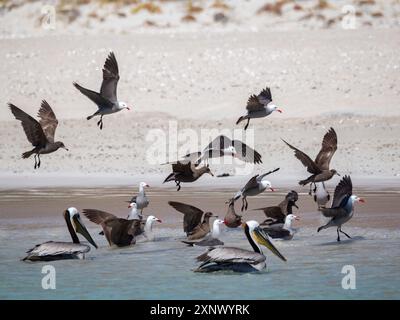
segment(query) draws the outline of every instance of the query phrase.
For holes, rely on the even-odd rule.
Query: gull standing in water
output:
[[[308,172],[313,174],[306,179],[299,181],[299,185],[307,185],[308,183],[313,183],[326,181],[331,179],[335,174],[340,176],[335,169],[329,169],[330,163],[333,156],[337,149],[337,135],[334,129],[330,128],[326,134],[325,134],[322,142],[322,146],[314,162],[308,155],[291,145],[289,143],[282,139],[289,147],[295,151],[294,153],[297,159],[299,159],[304,166],[306,167]],[[311,195],[311,184],[310,185],[310,190],[309,194]]]
[[[241,211],[246,210],[247,210],[248,204],[247,200],[247,196],[255,196],[263,192],[268,188],[269,189],[273,192],[274,190],[271,185],[270,181],[264,180],[263,181],[264,177],[279,170],[279,168],[277,168],[273,170],[268,172],[261,175],[257,175],[251,178],[242,189],[235,194],[233,199],[236,201],[237,200],[242,197],[242,206]]]
[[[220,219],[215,219],[217,220],[214,220],[212,229],[210,233],[206,235],[203,239],[195,241],[181,241],[184,243],[189,245],[190,246],[213,246],[224,245],[224,244],[220,239],[219,241],[220,232],[221,234],[220,226],[224,224],[224,221]]]
[[[139,187],[139,192],[137,195],[133,196],[129,202],[129,204],[128,208],[131,208],[135,202],[137,210],[140,210],[142,216],[143,210],[143,209],[147,207],[149,203],[149,201],[147,197],[145,192],[145,188],[147,188],[150,186],[145,182],[140,182]]]
[[[299,220],[299,217],[295,215],[291,214],[290,214],[286,216],[285,221],[283,225],[279,224],[275,224],[265,227],[261,228],[272,238],[275,239],[290,240],[292,239],[295,232],[295,231],[296,230],[292,229],[292,224],[293,220]]]
[[[100,93],[87,89],[81,86],[75,82],[73,84],[79,91],[91,100],[98,106],[98,110],[94,113],[86,118],[89,120],[96,116],[100,116],[100,119],[97,124],[101,130],[103,127],[103,116],[106,115],[118,112],[124,109],[130,110],[130,107],[124,102],[117,100],[117,87],[119,79],[119,71],[117,61],[113,52],[111,52],[108,56],[106,60],[102,71],[103,73],[103,79],[100,90]]]
[[[337,227],[337,241],[340,242],[340,237],[339,232],[344,234],[346,237],[351,238],[349,235],[341,230],[342,225],[351,219],[353,215],[354,211],[354,203],[357,202],[364,203],[365,200],[357,196],[352,194],[352,182],[350,176],[344,176],[335,189],[334,195],[331,208],[321,208],[319,209],[325,217],[330,218],[329,222],[325,225],[318,228],[317,232],[330,227]]]
[[[83,212],[86,217],[92,222],[98,224],[102,227],[104,234],[110,246],[117,245],[115,246],[122,247],[136,244],[136,237],[142,234],[147,230],[152,230],[151,224],[155,221],[161,222],[162,221],[150,215],[145,224],[143,228],[142,221],[136,219],[128,220],[123,218],[119,218],[113,214],[103,211],[95,209],[84,209]],[[146,227],[149,223],[150,225]]]
[[[16,119],[20,121],[28,140],[35,148],[22,154],[22,158],[29,158],[33,153],[34,155],[35,162],[34,169],[39,168],[41,164],[40,155],[43,154],[48,154],[57,151],[60,147],[68,151],[63,142],[59,141],[54,141],[55,132],[58,125],[58,121],[50,105],[44,100],[41,102],[41,108],[39,109],[38,116],[40,118],[39,122],[29,115],[14,105],[9,102],[9,107]]]
[[[314,200],[318,205],[319,210],[320,208],[325,207],[326,203],[328,203],[330,199],[330,195],[325,186],[324,182],[317,182],[319,183],[315,183],[315,187],[313,191],[313,198]]]
[[[284,200],[277,206],[271,206],[262,208],[254,209],[252,210],[262,210],[267,218],[261,225],[284,224],[287,215],[292,214],[292,208],[293,206],[298,209],[296,203],[298,199],[298,193],[293,190],[286,195]]]
[[[49,261],[69,259],[85,259],[85,253],[90,252],[90,246],[85,244],[81,244],[77,235],[77,232],[84,236],[96,249],[97,246],[84,225],[76,208],[72,207],[64,211],[63,215],[73,242],[60,242],[50,241],[37,245],[33,248],[27,251],[28,255],[22,261]]]
[[[265,246],[281,259],[286,262],[285,257],[280,253],[272,243],[268,236],[260,227],[258,222],[252,220],[243,224],[244,232],[248,241],[253,249],[253,251],[234,247],[221,246],[209,248],[208,251],[197,257],[197,261],[202,262],[200,266],[193,271],[198,272],[232,271],[236,272],[255,272],[260,271],[266,268],[266,258],[261,249],[260,245]]]
[[[247,120],[244,130],[248,128],[249,123],[251,118],[261,118],[265,117],[276,111],[282,114],[282,110],[272,103],[272,98],[270,88],[267,87],[261,91],[259,95],[251,95],[248,100],[246,107],[247,111],[246,115],[242,116],[237,120],[236,125],[243,121]]]
[[[211,212],[206,212],[194,206],[187,204],[179,202],[173,201],[169,201],[168,204],[178,211],[184,214],[183,223],[183,229],[187,236],[188,240],[196,240],[204,238],[210,231],[210,218],[214,216]]]

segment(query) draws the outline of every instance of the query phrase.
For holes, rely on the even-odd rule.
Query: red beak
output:
[[[127,110],[131,110],[131,108],[129,107],[127,107]]]
[[[283,113],[283,110],[279,109],[275,110],[279,112],[279,113]]]
[[[162,220],[160,219],[156,219],[157,222],[162,223]]]
[[[365,199],[361,198],[360,197],[358,201],[362,203],[365,203],[366,202]]]
[[[296,216],[295,219],[296,220],[300,220],[300,218]]]
[[[272,187],[270,188],[271,192],[274,192],[275,191]]]

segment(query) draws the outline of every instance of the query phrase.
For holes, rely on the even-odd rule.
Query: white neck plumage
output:
[[[136,219],[137,220],[141,220],[142,218],[142,217],[139,213],[138,209],[136,207],[132,207],[130,210],[128,217],[128,220],[132,220]]]
[[[219,224],[215,221],[214,221],[212,231],[211,233],[211,237],[216,239],[219,238],[220,234],[220,228]]]

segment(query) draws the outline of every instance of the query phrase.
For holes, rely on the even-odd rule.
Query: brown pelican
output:
[[[196,240],[204,238],[210,231],[210,227],[209,220],[214,215],[210,212],[204,212],[200,209],[191,205],[173,201],[169,201],[168,204],[178,211],[184,214],[183,225],[184,232],[186,233],[188,240]]]
[[[247,200],[247,196],[254,196],[259,194],[263,192],[268,188],[269,189],[273,192],[274,190],[270,182],[266,180],[263,180],[264,177],[279,170],[279,168],[277,168],[269,172],[259,175],[258,174],[250,179],[242,189],[236,193],[233,199],[236,201],[237,200],[242,197],[242,206],[241,211],[246,210],[247,210],[248,204]]]
[[[223,271],[228,270],[238,272],[251,272],[260,271],[266,268],[266,258],[261,249],[260,244],[265,246],[281,259],[286,262],[285,257],[280,253],[272,243],[268,236],[260,227],[258,222],[252,220],[243,224],[245,234],[249,242],[253,249],[253,251],[239,248],[222,246],[209,248],[208,251],[197,257],[197,260],[202,263],[198,268],[193,271],[198,272],[206,272]]]
[[[314,195],[313,196],[314,201],[318,204],[318,208],[320,208],[325,207],[326,203],[328,203],[330,199],[330,195],[325,186],[324,182],[317,182],[319,183],[315,183],[315,187],[313,191]]]
[[[90,252],[90,246],[85,244],[81,244],[77,235],[77,232],[84,236],[96,249],[97,246],[84,225],[76,208],[72,207],[64,211],[63,215],[73,242],[60,242],[50,241],[37,245],[33,248],[27,251],[28,255],[22,260],[37,261],[50,261],[68,259],[85,259],[85,253]]]
[[[60,147],[68,151],[63,142],[59,141],[54,141],[55,132],[58,125],[58,121],[53,111],[48,103],[44,99],[41,104],[41,108],[39,109],[38,116],[40,118],[39,122],[29,115],[14,105],[10,103],[8,105],[16,119],[20,121],[26,136],[29,141],[35,148],[22,154],[22,158],[28,158],[33,154],[35,154],[34,159],[35,160],[34,169],[39,168],[41,164],[40,155],[43,154],[48,154],[57,151]]]
[[[182,242],[191,246],[213,246],[224,245],[224,244],[220,239],[219,241],[220,231],[220,226],[224,224],[224,221],[220,219],[215,219],[217,220],[214,220],[212,229],[210,233],[206,235],[203,239],[196,241],[182,241]]]
[[[132,245],[136,243],[136,237],[143,232],[140,220],[130,220],[119,218],[114,215],[110,213],[95,209],[84,209],[83,212],[86,217],[92,222],[101,225],[104,234],[110,246],[115,245],[119,247],[127,246]]]
[[[237,214],[236,214],[234,206],[234,199],[230,199],[228,202],[228,209],[226,214],[224,218],[224,223],[227,227],[232,228],[236,228],[242,225],[242,216]]]
[[[321,150],[319,152],[314,162],[307,154],[306,154],[283,140],[289,147],[295,151],[295,155],[302,163],[306,167],[308,172],[313,174],[306,179],[299,181],[299,185],[305,185],[309,183],[313,183],[326,181],[332,178],[335,174],[339,175],[335,169],[329,169],[330,162],[333,156],[337,149],[337,136],[335,130],[332,128],[330,128],[323,138]],[[311,194],[311,184],[310,186],[310,196]]]
[[[196,165],[203,161],[207,163],[210,158],[213,158],[227,156],[231,156],[238,159],[243,161],[257,164],[262,163],[261,156],[258,152],[251,148],[247,145],[239,140],[232,140],[224,135],[220,135],[213,140],[203,151],[197,161]]]
[[[103,126],[102,116],[118,112],[124,109],[130,110],[126,103],[121,101],[118,101],[117,96],[117,86],[119,79],[119,71],[117,62],[115,56],[112,51],[108,56],[103,67],[103,79],[100,90],[100,93],[87,89],[81,86],[75,82],[73,84],[79,91],[91,100],[97,105],[98,109],[95,113],[87,117],[87,120],[99,115],[100,119],[97,124],[102,130]]]
[[[293,220],[299,220],[298,216],[292,214],[288,214],[285,218],[285,220],[284,224],[276,224],[270,225],[266,227],[263,227],[263,229],[271,238],[275,239],[290,240],[292,239],[295,232],[292,228],[292,224]]]
[[[265,117],[269,115],[275,111],[282,113],[282,110],[275,105],[271,103],[272,99],[270,88],[266,87],[265,89],[261,91],[259,95],[251,95],[248,100],[246,107],[247,111],[246,115],[242,116],[237,120],[236,125],[245,120],[248,120],[243,130],[246,130],[249,124],[251,118],[261,118]]]
[[[318,228],[317,232],[330,227],[337,227],[337,241],[340,241],[340,237],[339,232],[344,233],[348,238],[352,238],[350,236],[341,230],[342,225],[351,219],[353,215],[354,211],[354,203],[357,202],[364,203],[365,200],[357,196],[352,194],[352,182],[350,176],[344,176],[335,189],[334,195],[331,208],[321,208],[319,209],[325,217],[330,218],[329,222],[325,225]]]
[[[298,209],[296,203],[298,199],[298,193],[293,190],[286,195],[284,200],[277,206],[273,206],[255,209],[252,210],[262,210],[267,218],[261,225],[270,225],[279,223],[283,224],[287,215],[292,214],[292,207],[294,206]]]
[[[200,178],[205,172],[213,176],[213,174],[210,170],[208,166],[205,166],[198,168],[190,162],[186,164],[183,164],[179,162],[172,165],[172,173],[165,179],[163,183],[171,181],[175,181],[177,187],[177,191],[181,190],[180,182],[193,182]]]
[[[145,182],[140,182],[139,187],[139,192],[137,195],[133,196],[129,202],[129,204],[128,208],[131,208],[134,202],[136,204],[136,208],[141,212],[142,215],[143,209],[147,207],[149,203],[149,201],[146,195],[144,188],[148,188],[150,186]]]

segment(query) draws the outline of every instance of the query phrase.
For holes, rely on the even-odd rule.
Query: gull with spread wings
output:
[[[117,61],[113,52],[111,52],[108,56],[106,60],[102,71],[103,73],[103,79],[100,90],[100,93],[90,90],[81,86],[75,82],[73,84],[79,91],[91,100],[98,106],[98,110],[93,114],[87,117],[87,120],[89,120],[96,116],[100,116],[100,119],[97,124],[102,130],[103,126],[103,116],[106,115],[118,112],[124,109],[131,110],[125,102],[118,101],[117,96],[117,87],[119,79],[120,79],[118,66]]]
[[[242,116],[237,120],[236,125],[243,121],[247,120],[244,130],[248,128],[249,123],[251,118],[261,118],[265,117],[276,111],[282,114],[282,110],[278,108],[275,104],[272,103],[272,97],[271,92],[269,87],[264,88],[258,95],[251,95],[248,100],[246,107],[247,111],[246,115]]]
[[[55,132],[58,125],[58,121],[50,105],[44,100],[43,100],[37,116],[41,119],[38,121],[14,105],[10,103],[8,105],[15,118],[20,121],[28,140],[34,147],[33,149],[22,154],[22,158],[28,158],[33,154],[35,154],[34,158],[35,160],[34,169],[39,168],[41,164],[40,155],[43,154],[48,154],[57,151],[60,147],[68,151],[63,142],[59,141],[54,141]]]
[[[291,145],[289,143],[282,139],[289,147],[295,151],[294,153],[297,159],[299,159],[304,166],[306,167],[308,172],[313,174],[306,179],[299,181],[299,185],[306,185],[310,182],[310,195],[311,193],[311,184],[313,183],[326,181],[331,179],[335,174],[340,176],[335,169],[329,169],[330,163],[333,156],[337,149],[337,135],[334,129],[330,128],[323,138],[321,150],[319,152],[314,162],[308,155]]]
[[[272,188],[271,181],[263,180],[266,176],[279,170],[279,168],[277,168],[261,175],[257,174],[250,179],[243,188],[234,195],[233,200],[235,201],[242,197],[242,204],[241,211],[247,210],[248,204],[247,200],[247,196],[255,196],[263,192],[268,188],[273,192],[275,190]]]
[[[364,203],[365,200],[353,194],[353,190],[352,183],[350,176],[344,176],[335,189],[333,198],[331,208],[325,208],[323,207],[319,209],[325,217],[330,218],[329,222],[325,225],[318,228],[317,232],[330,227],[337,227],[337,241],[340,242],[340,237],[339,232],[344,234],[346,237],[351,238],[349,235],[341,230],[342,225],[351,219],[353,215],[354,211],[354,203],[357,202]]]
[[[260,153],[251,148],[240,140],[232,140],[224,135],[220,135],[213,140],[202,152],[196,163],[196,164],[200,164],[202,160],[208,163],[208,159],[218,157],[231,156],[246,162],[258,164],[262,162]]]
[[[208,166],[204,166],[199,168],[190,162],[185,164],[178,162],[173,164],[172,165],[172,173],[167,176],[163,183],[171,181],[175,181],[177,188],[178,192],[181,188],[181,183],[184,182],[188,183],[193,182],[200,178],[205,172],[213,176],[213,174],[210,170]]]

